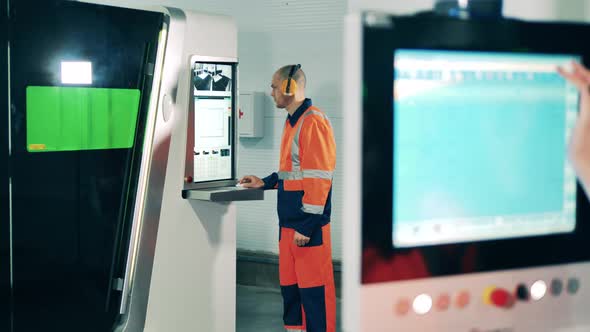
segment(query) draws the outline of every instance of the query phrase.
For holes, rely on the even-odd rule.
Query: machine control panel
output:
[[[237,88],[235,82],[237,74],[237,59],[217,58],[193,56],[190,61],[190,86],[187,128],[186,161],[185,166],[184,187],[182,193],[182,198],[221,202],[249,200],[262,200],[264,196],[263,191],[243,188],[236,185],[237,181],[236,171],[237,167]]]
[[[192,147],[192,182],[197,183],[230,180],[234,178],[234,137],[235,123],[234,118],[235,100],[232,85],[232,80],[235,69],[234,65],[226,63],[214,63],[194,62],[192,70],[192,80],[193,98],[191,111],[194,116],[190,120],[193,129],[190,133],[193,139],[190,143]]]
[[[504,271],[483,275],[472,275],[460,277],[441,278],[439,285],[433,285],[428,279],[371,285],[366,285],[361,292],[362,303],[379,300],[380,306],[362,306],[362,331],[390,331],[393,325],[400,331],[412,331],[419,326],[428,331],[441,330],[466,331],[569,331],[575,318],[589,322],[586,318],[566,315],[574,308],[583,308],[588,292],[584,286],[585,276],[590,274],[590,270],[583,264],[575,264],[569,269],[558,266],[515,271]],[[564,314],[568,319],[555,319],[549,322],[538,315],[550,312],[554,318]],[[583,270],[589,274],[580,274]],[[440,288],[443,283],[446,288]]]
[[[550,281],[542,280],[537,280],[530,283],[521,283],[511,288],[510,286],[504,287],[493,285],[488,286],[481,290],[480,294],[469,290],[461,289],[451,292],[438,292],[433,294],[425,293],[418,294],[413,297],[401,297],[395,302],[394,309],[395,314],[400,317],[404,317],[412,312],[417,315],[425,315],[429,313],[444,312],[454,309],[459,310],[465,309],[468,305],[483,305],[507,310],[519,305],[533,304],[537,301],[542,301],[545,297],[576,296],[580,287],[580,280],[574,276],[566,279],[556,278]],[[472,303],[471,298],[476,298],[480,297],[481,301],[476,301]]]
[[[355,251],[349,251],[349,265],[361,278],[348,280],[349,299],[346,318],[361,312],[358,320],[344,321],[353,331],[522,332],[590,332],[589,299],[590,254],[588,250],[590,205],[587,188],[582,188],[568,159],[568,146],[579,116],[580,96],[577,89],[560,75],[557,69],[571,70],[572,62],[590,64],[590,46],[571,42],[567,36],[588,34],[590,27],[582,24],[552,24],[503,19],[485,21],[468,20],[426,15],[379,17],[386,24],[372,25],[368,13],[362,30],[356,30],[363,20],[350,20],[351,38],[347,68],[352,68],[353,83],[346,82],[350,117],[345,120],[348,143],[361,145],[349,151],[345,178],[362,178],[346,190],[345,229],[350,230],[346,241],[359,241]]]

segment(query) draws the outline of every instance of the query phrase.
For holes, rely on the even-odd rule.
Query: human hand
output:
[[[558,68],[558,71],[567,81],[576,86],[580,93],[580,110],[578,118],[570,139],[568,150],[568,156],[573,166],[587,193],[589,193],[590,185],[590,92],[590,71],[578,63],[572,62],[573,71],[567,71],[563,68]]]
[[[557,70],[567,81],[575,86],[579,91],[581,96],[580,105],[580,117],[583,119],[590,119],[590,71],[582,65],[577,62],[572,62],[572,70],[568,71],[562,67],[558,67]]]
[[[303,235],[295,231],[294,234],[294,242],[297,246],[301,247],[306,245],[310,240],[310,238]]]
[[[238,184],[242,185],[242,187],[247,188],[256,188],[256,189],[264,187],[264,183],[261,179],[257,177],[252,175],[248,175],[239,180]]]

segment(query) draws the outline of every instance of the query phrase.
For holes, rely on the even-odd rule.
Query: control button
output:
[[[553,296],[560,296],[563,290],[563,283],[561,280],[557,279],[554,279],[551,281],[550,290]]]
[[[395,311],[398,316],[404,316],[409,313],[410,307],[410,300],[406,298],[403,298],[398,301],[395,307]]]
[[[455,304],[457,308],[462,309],[463,309],[469,305],[470,301],[470,295],[468,291],[464,290],[464,291],[459,292],[455,300]]]
[[[485,304],[491,304],[491,294],[495,288],[495,286],[490,286],[485,289],[484,290],[483,296],[483,300]]]
[[[485,303],[491,305],[502,308],[508,308],[512,306],[514,302],[514,298],[510,292],[504,289],[495,287],[496,286],[490,286],[484,290],[483,298]]]
[[[568,293],[573,295],[577,293],[579,289],[580,285],[579,280],[575,278],[570,278],[568,281],[567,285],[567,289]]]
[[[534,282],[530,289],[531,298],[535,301],[542,299],[545,295],[547,290],[547,286],[545,282],[543,280],[539,280],[535,282]]]
[[[530,294],[527,285],[523,284],[519,284],[516,289],[516,296],[518,299],[519,300],[524,301],[528,301],[530,298]]]
[[[432,306],[432,299],[429,295],[425,294],[421,294],[416,297],[413,302],[413,306],[414,312],[415,312],[420,315],[423,315],[427,313],[431,310]]]
[[[441,294],[437,299],[435,305],[437,310],[440,311],[445,311],[449,308],[451,300],[450,301],[450,296],[447,294]]]

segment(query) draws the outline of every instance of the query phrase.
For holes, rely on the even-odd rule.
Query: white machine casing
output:
[[[345,332],[378,332],[382,331],[419,332],[582,332],[590,331],[590,263],[582,263],[469,274],[446,277],[427,278],[407,281],[361,284],[361,259],[362,237],[361,221],[362,203],[362,93],[358,82],[363,82],[362,71],[363,23],[361,14],[351,14],[346,18],[344,40],[344,102],[346,116],[344,120],[346,152],[344,158],[344,173],[345,181],[343,211],[344,220],[343,235],[344,250],[343,303],[342,319]],[[513,292],[520,283],[530,287],[538,280],[544,281],[549,289],[541,300],[517,301],[511,308],[499,308],[483,302],[483,294],[488,287],[493,285]],[[416,314],[412,308],[412,302],[420,294],[428,294],[433,300],[432,308],[425,314]],[[435,300],[442,294],[447,294],[452,302],[446,311],[437,310]],[[464,290],[469,294],[469,304],[461,310],[455,304],[457,295]],[[552,295],[549,287],[553,279],[563,280],[564,288],[559,296]],[[409,301],[409,312],[403,316],[396,313],[396,306],[403,298]],[[576,294],[568,294],[566,283],[572,278],[579,281],[579,288]]]
[[[167,21],[162,32],[158,60],[155,65],[153,94],[148,118],[140,179],[132,228],[121,310],[122,315],[116,331],[136,332],[191,331],[235,331],[236,259],[236,208],[234,204],[183,199],[181,194],[184,182],[189,102],[192,97],[191,68],[190,58],[194,56],[233,59],[237,62],[237,27],[233,19],[222,16],[203,14],[172,8],[150,9],[165,13]]]
[[[191,57],[196,55],[237,59],[237,26],[231,18],[184,11],[184,23],[180,18],[171,20],[171,31],[164,64],[164,85],[168,75],[177,85],[164,92],[172,95],[172,113],[167,124],[170,128],[170,152],[164,186],[164,192],[150,292],[145,331],[235,331],[236,242],[236,208],[234,204],[224,204],[183,199],[180,194],[183,185],[189,101],[192,97],[192,85],[190,85]],[[179,33],[171,33],[176,27]]]

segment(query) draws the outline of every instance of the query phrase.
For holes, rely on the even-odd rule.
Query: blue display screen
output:
[[[578,57],[571,55],[555,55],[417,50],[397,50],[394,55],[394,121],[393,244],[398,247],[407,247],[510,238],[572,232],[575,228],[576,196],[576,177],[566,158],[567,144],[577,116],[579,93],[556,72],[557,65],[567,66]]]

